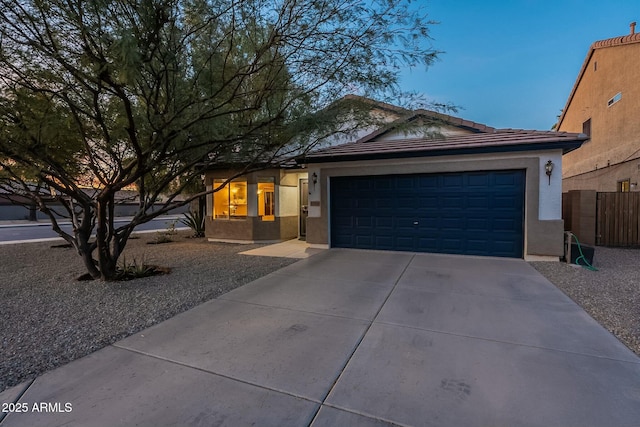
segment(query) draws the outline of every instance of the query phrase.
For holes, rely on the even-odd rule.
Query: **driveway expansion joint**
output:
[[[640,365],[640,357],[637,357],[637,360],[628,360],[592,354],[549,347],[539,346],[515,342],[482,337],[462,334],[412,326],[386,321],[377,321],[376,323],[378,324],[422,331],[445,335],[471,339],[475,340],[522,347],[561,353],[581,356],[624,363],[635,364]]]
[[[155,359],[202,372],[251,386],[259,388],[264,390],[271,391],[307,401],[317,404],[321,404],[321,401],[309,397],[298,395],[288,391],[266,386],[239,378],[206,369],[168,358],[156,355],[131,348],[122,346],[116,344],[112,344],[112,347]]]
[[[358,415],[372,420],[381,421],[388,424],[393,427],[416,427],[409,424],[405,424],[382,417],[376,416],[365,412],[352,409],[338,405],[328,403],[324,403],[322,406],[331,408],[350,413]],[[312,424],[309,425],[312,427]]]
[[[323,398],[320,406],[312,418],[311,426],[317,417],[320,410],[325,404],[326,400],[331,393],[342,376],[344,372],[366,336],[375,322],[380,313],[387,302],[403,276],[409,267],[416,255],[417,254],[412,254],[410,259],[408,260],[401,273],[399,274],[384,300],[380,305],[373,318],[368,324],[350,354],[347,358],[343,366],[335,380]]]

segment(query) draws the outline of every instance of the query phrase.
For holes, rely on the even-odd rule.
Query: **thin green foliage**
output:
[[[144,257],[138,260],[134,257],[132,261],[128,263],[125,255],[123,255],[121,264],[117,270],[117,275],[116,275],[119,280],[129,280],[131,279],[147,277],[155,274],[155,268],[152,266],[146,264]]]
[[[185,218],[181,219],[181,223],[189,227],[193,232],[193,237],[199,238],[205,236],[205,218],[200,211],[192,211],[184,214]]]

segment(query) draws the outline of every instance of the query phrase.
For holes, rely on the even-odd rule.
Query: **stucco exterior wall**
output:
[[[538,171],[540,177],[539,196],[539,205],[538,218],[541,220],[554,220],[562,218],[562,176],[563,160],[561,150],[554,150],[552,151],[543,151],[535,153],[539,160]],[[551,160],[554,166],[550,179],[546,174],[545,166],[548,160]]]
[[[575,179],[565,190],[582,189],[597,189],[592,187],[583,187],[582,185],[593,185],[592,180],[599,182],[597,190],[604,191],[615,191],[618,178],[610,175],[613,170],[607,168],[622,162],[640,158],[640,121],[638,117],[640,110],[640,81],[637,76],[640,65],[640,42],[623,45],[595,49],[586,64],[582,76],[577,84],[574,94],[566,108],[565,115],[558,129],[559,131],[582,132],[584,122],[591,119],[591,139],[585,142],[582,147],[564,156],[563,177],[567,179],[583,174],[599,171],[588,180]],[[608,106],[608,101],[618,93],[622,94],[620,100]],[[636,167],[640,159],[633,162]],[[629,176],[622,179],[634,178]]]
[[[563,181],[563,192],[578,190],[594,190],[598,192],[613,192],[618,191],[618,182],[626,180],[630,180],[630,191],[639,191],[640,175],[640,159],[635,160],[613,165],[600,169],[566,178]]]
[[[280,186],[278,186],[278,190],[276,196],[276,216],[297,216],[299,208],[299,194],[298,179],[288,179],[288,185],[283,185],[284,183],[282,180]],[[297,174],[295,174],[293,178],[297,178]]]
[[[563,255],[563,234],[561,182],[561,149],[541,152],[453,156],[391,160],[384,160],[313,164],[309,165],[308,174],[318,173],[319,178],[318,185],[314,188],[310,186],[310,200],[309,217],[307,221],[307,241],[316,246],[331,246],[329,208],[330,177],[336,176],[378,175],[395,174],[433,173],[492,170],[524,169],[526,173],[524,249],[525,258],[533,256],[543,256],[558,257]],[[544,170],[547,160],[552,160],[555,164],[550,184]]]

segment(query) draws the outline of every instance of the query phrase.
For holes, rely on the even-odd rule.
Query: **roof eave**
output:
[[[298,162],[310,164],[351,161],[373,160],[430,157],[453,155],[484,154],[511,152],[534,151],[541,151],[553,149],[562,149],[563,155],[580,147],[585,140],[573,140],[571,141],[553,142],[499,146],[489,146],[464,148],[446,149],[412,151],[408,150],[391,152],[375,153],[342,154],[300,158]]]
[[[577,78],[574,84],[567,100],[559,118],[555,129],[559,131],[566,114],[566,113],[574,97],[578,87],[583,77],[589,63],[595,51],[592,44],[582,65]]]

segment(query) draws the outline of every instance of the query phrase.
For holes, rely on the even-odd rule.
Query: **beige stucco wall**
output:
[[[589,172],[566,178],[563,181],[563,192],[575,190],[594,190],[598,192],[613,192],[618,191],[617,187],[619,181],[630,180],[630,191],[640,191],[640,186],[637,184],[640,183],[640,159],[634,160],[612,165]]]
[[[563,177],[567,179],[582,174],[599,171],[588,180],[575,179],[564,190],[583,189],[596,189],[600,191],[616,191],[617,179],[634,179],[634,176],[618,177],[609,174],[614,171],[607,168],[626,161],[640,158],[640,120],[638,115],[640,111],[640,81],[637,76],[640,65],[640,43],[595,49],[587,63],[572,99],[566,108],[565,117],[557,130],[571,132],[582,132],[584,122],[591,118],[591,139],[584,143],[582,147],[564,156]],[[606,103],[619,92],[622,99],[610,106]],[[639,160],[631,162],[637,168],[633,171],[637,182]],[[598,188],[593,188],[595,178]]]
[[[309,174],[318,173],[320,183],[314,188],[310,185],[310,208],[307,223],[307,241],[312,244],[330,246],[329,191],[330,178],[336,176],[376,175],[395,174],[432,173],[490,170],[525,169],[526,175],[524,249],[525,258],[536,256],[558,257],[563,255],[563,222],[561,218],[562,199],[561,192],[561,150],[553,150],[541,152],[474,155],[405,159],[309,164]],[[544,171],[544,165],[549,158],[557,164],[550,185]]]

